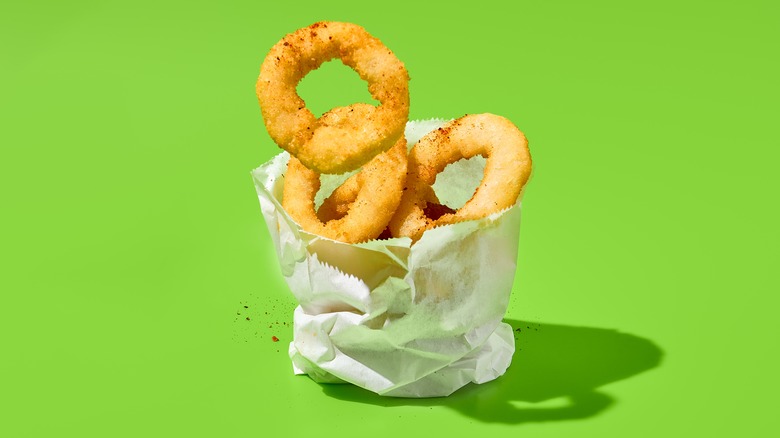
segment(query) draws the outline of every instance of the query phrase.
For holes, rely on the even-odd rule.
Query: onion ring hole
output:
[[[319,69],[313,71],[303,78],[297,87],[298,94],[304,101],[306,105],[317,118],[334,107],[341,106],[346,106],[356,103],[366,103],[375,107],[380,103],[373,98],[368,91],[367,85],[353,69],[352,69],[335,59],[324,63]]]

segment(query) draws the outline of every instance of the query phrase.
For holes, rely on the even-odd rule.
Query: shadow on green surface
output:
[[[322,384],[323,391],[332,397],[348,401],[386,406],[448,406],[467,416],[483,422],[511,424],[582,419],[597,415],[615,403],[615,399],[597,389],[601,386],[628,378],[658,366],[663,354],[662,350],[650,340],[613,330],[526,322],[515,320],[504,320],[515,329],[516,351],[511,365],[505,375],[492,382],[480,385],[470,384],[446,398],[420,399],[406,399],[382,397],[352,385]]]

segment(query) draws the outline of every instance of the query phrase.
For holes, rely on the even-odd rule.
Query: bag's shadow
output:
[[[427,399],[410,399],[383,397],[353,385],[335,384],[322,384],[323,391],[332,397],[348,401],[386,406],[447,406],[482,422],[517,424],[527,422],[557,421],[587,418],[597,415],[616,402],[614,398],[598,390],[603,385],[628,378],[658,366],[661,362],[663,351],[648,339],[608,329],[569,326],[509,320],[504,320],[515,329],[516,349],[512,364],[505,375],[492,382],[479,385],[470,384],[448,397]],[[558,402],[551,406],[549,402]]]

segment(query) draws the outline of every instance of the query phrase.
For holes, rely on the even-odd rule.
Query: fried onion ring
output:
[[[333,192],[320,208],[320,212],[315,212],[314,198],[320,187],[320,174],[307,168],[294,157],[290,158],[285,178],[282,203],[284,208],[301,227],[308,232],[347,243],[357,243],[377,238],[384,230],[397,208],[401,198],[407,170],[407,151],[405,138],[401,136],[390,150],[377,156],[359,171]]]
[[[409,172],[407,176],[406,188],[397,212],[390,222],[389,227],[393,237],[407,236],[416,242],[426,230],[442,225],[485,217],[514,205],[530,175],[532,164],[527,141],[523,133],[508,120],[502,117],[490,114],[465,115],[422,137],[409,154]],[[487,159],[483,178],[472,197],[456,212],[448,212],[440,208],[428,209],[429,204],[437,203],[432,187],[438,174],[448,165],[464,158],[470,158],[480,154]],[[438,218],[431,217],[441,214]]]
[[[356,200],[357,196],[361,189],[358,175],[356,174],[351,176],[332,192],[322,203],[317,212],[317,217],[324,223],[335,219],[339,219],[343,217],[347,214],[352,203]]]
[[[409,111],[408,73],[404,65],[387,47],[361,27],[350,23],[318,22],[287,35],[270,50],[262,65],[256,88],[266,128],[273,140],[307,167],[320,173],[338,174],[359,168],[378,154],[390,149],[403,134]],[[302,78],[325,62],[338,57],[344,64],[354,69],[368,84],[369,93],[381,104],[376,106],[360,103],[332,109],[317,119],[306,106],[302,98],[297,94],[296,87]]]

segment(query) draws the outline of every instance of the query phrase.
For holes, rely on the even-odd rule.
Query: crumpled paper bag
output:
[[[294,313],[294,339],[288,348],[295,374],[307,374],[317,382],[348,382],[385,396],[406,397],[427,397],[446,396],[470,382],[483,383],[500,377],[510,364],[514,349],[513,329],[502,320],[507,308],[515,273],[520,221],[520,204],[482,219],[443,226],[427,231],[414,246],[408,237],[354,244],[341,243],[303,231],[282,208],[283,178],[289,156],[286,151],[252,172],[264,217],[275,246],[283,275],[299,304]],[[437,179],[435,190],[442,203],[466,202],[481,179],[484,159],[463,160],[448,167]],[[427,132],[442,125],[444,120],[408,122],[406,130],[407,142],[412,145]],[[323,176],[323,186],[337,187],[339,177]]]

